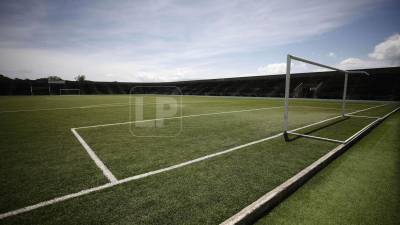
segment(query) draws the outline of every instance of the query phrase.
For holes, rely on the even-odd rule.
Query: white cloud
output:
[[[295,0],[248,1],[236,0],[190,1],[185,3],[167,0],[156,0],[152,1],[122,1],[118,2],[96,1],[87,6],[78,7],[68,2],[58,5],[57,1],[39,2],[28,7],[24,4],[14,3],[8,11],[5,3],[0,12],[0,27],[2,31],[0,35],[0,72],[17,76],[33,77],[37,74],[52,74],[59,73],[72,78],[75,74],[86,73],[91,80],[122,80],[126,81],[184,79],[210,78],[216,75],[252,72],[243,70],[235,63],[238,55],[251,54],[274,46],[297,42],[326,33],[351,22],[355,17],[377,4],[375,0],[356,0],[352,1],[342,0],[310,0],[299,5]],[[279,73],[281,67],[275,65],[264,69]],[[4,49],[16,52],[12,55],[4,54]],[[190,68],[190,72],[186,71],[182,72],[179,68]],[[33,51],[40,52],[37,56],[30,55]],[[220,61],[227,62],[221,65]]]
[[[394,65],[388,64],[388,63],[384,61],[367,59],[353,58],[348,58],[344,60],[343,60],[336,65],[338,67],[342,69],[357,69],[374,68],[389,67]]]
[[[368,59],[352,58],[348,58],[344,60],[343,60],[336,65],[338,67],[344,69],[358,69],[373,68],[388,67],[393,66],[385,61]]]
[[[81,74],[85,74],[88,80],[109,81],[126,81],[149,82],[172,81],[198,78],[198,74],[204,74],[208,76],[216,76],[219,74],[213,74],[203,69],[194,69],[190,67],[164,68],[158,66],[144,61],[138,64],[134,62],[117,60],[110,57],[94,56],[85,56],[65,53],[55,52],[47,50],[27,49],[0,49],[0,58],[4,58],[0,63],[0,74],[10,75],[13,77],[17,77],[22,79],[31,78],[35,79],[55,75],[67,80],[73,80],[76,75]],[[20,61],[29,62],[21,67]]]
[[[266,66],[262,66],[258,68],[258,70],[259,74],[268,75],[286,74],[286,63],[273,63],[271,64],[267,64]],[[291,66],[291,73],[295,73],[314,72],[323,71],[326,69],[312,65],[297,61],[292,61]]]
[[[374,51],[368,55],[370,58],[378,60],[383,60],[388,62],[391,64],[396,65],[400,65],[400,34],[398,33],[393,35],[388,38],[383,42],[375,46]]]
[[[270,64],[267,64],[269,65],[259,67],[258,70],[259,73],[269,75],[282,74],[286,72],[286,63],[274,63]]]
[[[376,68],[381,67],[400,66],[400,34],[394,34],[386,39],[386,40],[376,45],[373,52],[368,54],[368,58],[364,59],[356,58],[348,58],[341,61],[338,65],[340,68],[349,69]]]
[[[336,58],[336,54],[334,52],[330,52],[326,55],[329,57]]]
[[[363,68],[361,67],[365,66],[365,61],[361,59],[357,58],[348,58],[344,60],[343,60],[339,63],[339,67],[342,68],[346,69],[351,68]]]
[[[336,66],[343,69],[359,69],[370,68],[385,67],[389,65],[382,61],[380,61],[367,59],[353,58],[348,58],[342,61]]]

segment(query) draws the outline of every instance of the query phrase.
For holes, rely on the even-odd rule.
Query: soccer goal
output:
[[[60,95],[80,95],[80,89],[60,89]]]
[[[286,75],[285,84],[285,94],[284,107],[283,126],[283,130],[285,141],[289,141],[288,134],[310,138],[329,141],[333,142],[344,143],[344,141],[337,140],[328,138],[299,133],[294,130],[289,130],[289,99],[291,98],[290,94],[291,70],[292,61],[298,61],[302,63],[308,64],[322,68],[340,72],[344,74],[343,90],[341,98],[341,111],[340,115],[314,123],[311,123],[307,126],[311,126],[341,117],[345,117],[351,114],[346,114],[346,104],[347,100],[346,98],[348,87],[348,79],[349,75],[355,74],[370,75],[364,71],[350,71],[337,68],[309,60],[295,56],[291,55],[287,55]],[[295,98],[299,96],[299,93],[301,93],[301,89],[305,84],[301,83],[294,88],[294,92],[292,96]],[[323,83],[319,82],[312,88],[310,87],[306,90],[314,91],[318,90]],[[301,113],[307,113],[306,111]]]

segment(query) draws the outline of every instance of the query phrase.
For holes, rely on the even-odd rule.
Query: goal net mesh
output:
[[[288,55],[287,64],[287,70],[285,84],[285,99],[283,129],[287,141],[294,140],[300,138],[310,138],[339,143],[345,143],[356,133],[391,111],[396,106],[383,102],[363,100],[363,101],[353,99],[363,99],[363,96],[354,95],[351,90],[355,89],[359,85],[360,81],[367,80],[369,74],[363,71],[349,71],[329,66],[319,63],[294,56]],[[297,66],[304,68],[320,71],[311,75],[301,74],[292,74],[293,68]]]

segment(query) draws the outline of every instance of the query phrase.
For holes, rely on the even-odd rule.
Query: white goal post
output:
[[[80,95],[80,89],[59,89],[60,93],[60,95]],[[75,94],[71,94],[71,92],[73,93]]]
[[[344,73],[344,83],[342,99],[342,108],[341,115],[344,116],[346,115],[346,97],[348,86],[348,75],[351,74],[360,74],[369,75],[367,72],[363,71],[352,71],[344,70],[312,61],[302,58],[288,54],[287,57],[286,73],[285,86],[285,95],[284,116],[283,131],[285,139],[285,140],[289,140],[287,134],[291,131],[288,131],[288,119],[289,117],[288,112],[290,93],[290,86],[291,68],[291,64],[292,60],[294,60],[309,64],[328,69],[341,72]],[[301,135],[304,136],[308,136],[306,135]]]

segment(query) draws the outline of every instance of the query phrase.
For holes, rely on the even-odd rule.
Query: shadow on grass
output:
[[[318,131],[329,127],[340,123],[345,121],[349,119],[351,117],[342,117],[342,118],[335,121],[327,124],[323,126],[319,127],[316,128],[311,130],[304,133],[302,134],[309,135]],[[289,142],[297,140],[299,138],[305,138],[302,136],[295,135],[295,137],[291,138],[289,137],[288,133],[285,133],[284,135],[285,141],[287,141]]]

